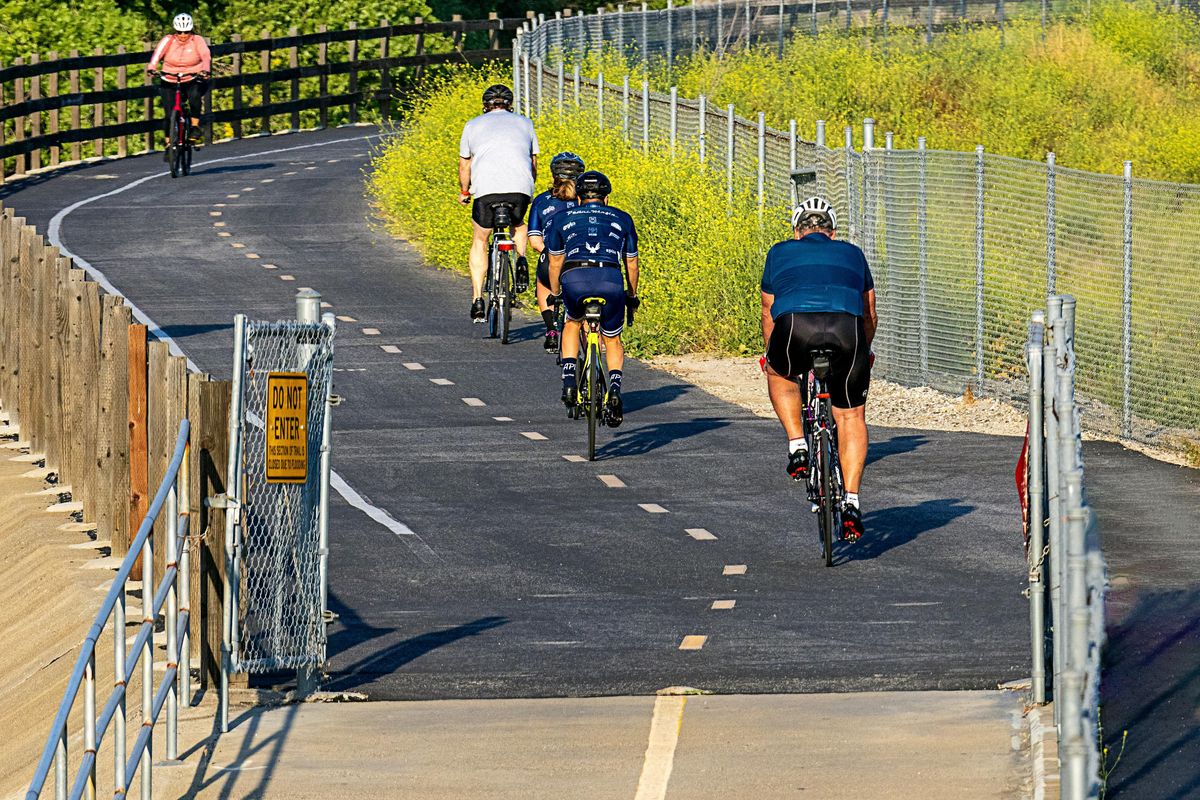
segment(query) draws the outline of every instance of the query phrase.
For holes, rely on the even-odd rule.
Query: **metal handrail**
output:
[[[180,424],[173,454],[163,479],[83,643],[25,799],[39,798],[53,766],[56,800],[96,797],[96,762],[98,749],[112,724],[114,760],[114,798],[124,798],[140,767],[142,799],[152,798],[152,740],[154,727],[164,707],[167,713],[167,760],[177,758],[178,697],[190,698],[189,590],[190,586],[188,531],[188,482],[189,422],[185,418]],[[114,688],[97,720],[95,681],[95,648],[111,618],[114,641]],[[138,556],[143,560],[142,604],[143,620],[133,644],[132,659],[127,665],[125,602],[128,579]],[[82,687],[84,694],[84,754],[68,794],[68,719]],[[126,690],[140,659],[142,668],[142,726],[126,761]],[[154,690],[154,630],[157,616],[166,605],[167,668],[157,694]],[[166,566],[160,583],[153,584],[154,557],[152,529],[165,506],[166,512]]]

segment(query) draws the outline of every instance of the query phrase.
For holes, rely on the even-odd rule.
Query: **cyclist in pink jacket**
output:
[[[156,74],[161,61],[160,90],[166,114],[165,125],[169,126],[170,113],[174,106],[176,88],[180,88],[185,96],[190,118],[189,137],[194,143],[202,139],[199,124],[202,108],[202,102],[211,68],[211,55],[205,40],[194,33],[194,23],[190,14],[180,13],[173,20],[174,33],[167,35],[158,43],[147,68],[147,73]]]

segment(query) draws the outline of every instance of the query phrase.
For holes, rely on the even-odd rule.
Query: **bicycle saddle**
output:
[[[819,381],[827,378],[830,372],[832,362],[835,352],[828,349],[821,348],[809,350],[809,355],[812,362],[812,370]]]
[[[505,203],[494,203],[490,206],[493,211],[493,223],[495,228],[507,228],[511,226],[512,222],[513,207],[509,204]]]
[[[585,317],[591,319],[599,319],[602,308],[606,303],[605,298],[593,297],[588,297],[583,300],[584,306]]]

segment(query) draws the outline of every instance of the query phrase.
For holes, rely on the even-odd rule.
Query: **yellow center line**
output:
[[[681,728],[686,696],[660,695],[655,701],[647,749],[645,753],[643,766],[636,791],[635,800],[664,800],[673,766],[673,760]]]

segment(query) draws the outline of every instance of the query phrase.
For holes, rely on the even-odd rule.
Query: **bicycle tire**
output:
[[[169,158],[170,174],[173,179],[179,177],[180,167],[180,141],[179,137],[180,117],[179,112],[171,111],[170,119],[168,128],[169,132],[167,147],[169,151]]]
[[[187,143],[183,149],[183,175],[188,176],[191,170],[194,148],[190,143]]]
[[[833,567],[833,537],[835,528],[832,466],[831,461],[830,433],[827,429],[822,431],[819,437],[820,441],[820,472],[821,500],[819,512],[823,553],[826,567]]]
[[[514,295],[512,291],[512,271],[510,258],[505,254],[501,264],[499,303],[500,315],[500,338],[502,344],[508,344],[510,332],[512,313],[512,304]]]
[[[596,430],[598,426],[603,398],[600,383],[599,348],[589,346],[589,353],[587,361],[587,376],[588,394],[586,411],[588,419],[588,461],[595,461],[596,439]]]

